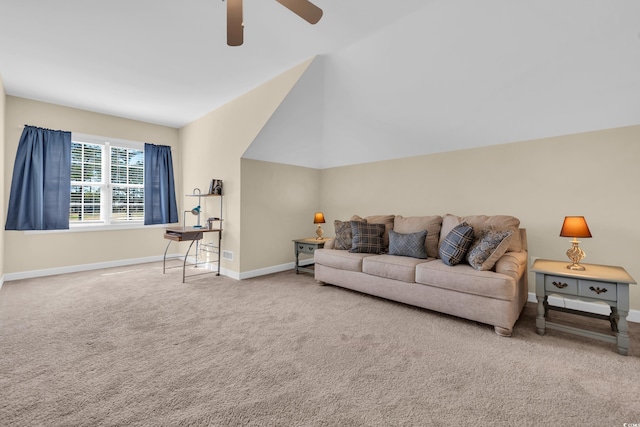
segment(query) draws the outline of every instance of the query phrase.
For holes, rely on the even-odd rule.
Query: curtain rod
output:
[[[50,131],[61,132],[68,132],[72,133],[72,131],[67,131],[59,129],[52,129],[44,127],[25,124],[24,123],[24,127],[29,127],[41,129]]]

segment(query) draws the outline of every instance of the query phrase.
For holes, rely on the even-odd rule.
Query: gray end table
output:
[[[590,264],[580,264],[586,267],[584,271],[569,270],[567,266],[571,262],[566,262],[537,259],[530,270],[536,273],[536,288],[537,308],[536,327],[538,335],[544,335],[546,328],[558,330],[607,342],[617,344],[619,354],[628,356],[629,346],[628,326],[626,318],[629,310],[629,285],[637,283],[622,267]],[[548,320],[549,309],[602,319],[610,322],[613,334],[609,335],[552,322]],[[612,313],[608,316],[560,307],[549,306],[547,299],[552,294],[592,302],[603,302],[609,305]]]
[[[325,243],[330,239],[328,238],[324,238],[320,239],[314,238],[305,238],[301,239],[297,239],[293,240],[294,244],[295,258],[295,271],[298,275],[300,271],[305,272],[312,273],[313,275],[314,271],[313,268],[307,268],[299,266],[299,255],[303,253],[306,254],[312,254],[316,251],[314,250],[323,248]]]

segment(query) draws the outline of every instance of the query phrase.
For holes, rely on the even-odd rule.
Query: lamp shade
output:
[[[325,220],[323,212],[316,212],[314,216],[314,224],[320,224],[325,223]]]
[[[561,237],[588,238],[592,237],[584,216],[566,216],[560,233]]]

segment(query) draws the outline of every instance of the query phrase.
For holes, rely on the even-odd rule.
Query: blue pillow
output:
[[[464,258],[469,248],[473,241],[474,235],[473,228],[463,221],[462,223],[453,228],[445,238],[442,243],[439,250],[439,256],[445,264],[452,266],[459,264]]]
[[[404,256],[422,259],[427,259],[427,254],[425,245],[425,241],[427,234],[427,230],[406,234],[398,233],[390,229],[389,234],[389,255],[393,255]]]

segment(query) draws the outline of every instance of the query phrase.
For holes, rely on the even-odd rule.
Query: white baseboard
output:
[[[610,305],[583,301],[577,299],[560,297],[552,295],[548,297],[548,303],[552,306],[561,307],[604,315],[609,315],[611,311],[610,310]],[[629,322],[640,323],[640,310],[630,310],[626,320]],[[536,294],[531,292],[528,295],[528,301],[530,302],[537,303]]]
[[[236,271],[226,269],[222,267],[220,269],[220,275],[226,276],[235,280],[240,280],[239,275]],[[217,271],[217,262],[212,263],[206,262],[198,265],[204,268],[208,269],[212,271]],[[196,263],[195,257],[191,256],[187,260],[187,265]],[[181,262],[184,255],[177,255],[173,258],[179,258]]]
[[[3,281],[9,281],[48,276],[69,273],[85,271],[106,268],[116,267],[162,261],[163,256],[154,256],[152,257],[148,257],[132,259],[128,259],[113,261],[88,264],[77,265],[47,269],[36,270],[14,273],[6,273],[3,278]],[[178,253],[174,255],[167,255],[167,259],[180,256]]]
[[[2,284],[9,281],[49,276],[69,273],[117,267],[162,261],[164,256],[154,256],[148,257],[87,264],[77,265],[47,269],[35,270],[13,273],[7,273],[0,277],[0,289],[2,288]],[[221,274],[235,279],[240,280],[237,272],[221,268]],[[176,253],[174,254],[167,254],[166,259],[173,261],[177,259],[182,260],[184,255]],[[216,267],[216,264],[207,264],[203,266],[213,271]],[[188,262],[192,263],[196,260],[189,256]]]
[[[239,273],[236,271],[221,268],[220,274],[235,280],[242,280],[280,272],[290,270],[292,270],[296,267],[294,262],[293,262],[267,267]],[[311,258],[299,261],[299,266],[306,266],[314,263],[314,259]],[[215,270],[217,267],[217,263],[206,263],[201,265],[211,270]],[[195,263],[195,257],[189,257],[187,261],[189,263]],[[176,255],[175,257],[180,257],[180,255]]]
[[[234,271],[221,268],[221,274],[236,280],[242,280],[247,279],[294,269],[296,264],[293,262],[283,264],[262,268],[240,273]],[[298,265],[303,266],[313,264],[315,260],[311,259],[300,260]],[[204,267],[213,270],[216,268],[216,263],[211,264],[205,264]],[[187,261],[194,262],[195,260],[191,258]]]
[[[289,263],[267,267],[240,273],[222,268],[221,267],[220,274],[235,280],[242,280],[285,271],[295,269],[295,265],[294,261]],[[311,258],[299,261],[299,266],[306,266],[314,263],[314,259]],[[211,270],[215,270],[217,268],[217,264],[213,263],[207,263],[202,266]],[[195,263],[195,258],[193,257],[189,257],[188,262]]]
[[[293,262],[284,264],[258,269],[240,273],[239,278],[240,280],[247,279],[264,275],[276,273],[288,270],[291,270],[295,268],[295,263]],[[308,259],[304,260],[300,260],[299,265],[302,266],[313,264],[313,259]]]

